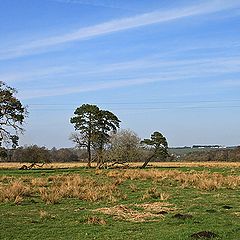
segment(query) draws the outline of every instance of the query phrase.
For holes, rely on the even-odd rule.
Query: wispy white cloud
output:
[[[17,70],[13,71],[12,69],[11,73],[6,73],[0,74],[0,80],[6,82],[10,83],[11,82],[32,81],[37,78],[41,78],[42,79],[46,77],[47,78],[51,76],[58,76],[67,72],[69,72],[73,69],[72,68],[71,66],[61,65],[63,66],[54,66],[50,67],[48,66],[43,68],[31,69],[32,70],[22,69],[21,71]]]
[[[240,87],[240,79],[226,79],[228,80],[224,80],[219,83],[222,84],[223,87],[231,87],[229,88],[236,87]]]
[[[152,71],[155,74],[161,74],[169,77],[176,76],[200,77],[213,76],[231,73],[240,73],[240,56],[234,56],[232,57],[215,57],[188,59],[172,60],[168,60],[157,57],[151,57],[129,61],[107,64],[99,64],[96,66],[94,64],[88,64],[80,62],[75,62],[62,65],[59,64],[56,66],[40,68],[29,70],[23,69],[20,71],[16,71],[9,73],[0,74],[0,80],[5,81],[8,83],[27,82],[33,82],[39,80],[43,83],[44,78],[50,85],[52,79],[56,78],[60,81],[72,77],[80,79],[96,79],[96,77],[102,77],[114,79],[116,73],[120,76],[134,76],[136,77],[149,75]]]
[[[147,84],[161,81],[165,81],[170,80],[167,78],[165,79],[160,76],[159,77],[139,78],[134,79],[118,80],[107,82],[99,82],[86,85],[77,86],[71,87],[56,88],[50,89],[23,90],[19,95],[21,99],[28,99],[53,96],[58,96],[72,94],[77,93],[88,92],[119,88],[124,87],[139,85]]]
[[[228,74],[239,73],[240,65],[240,58],[233,57],[231,58],[219,58],[191,60],[167,61],[158,61],[160,62],[151,61],[147,62],[142,60],[101,66],[93,72],[85,72],[86,76],[81,72],[76,78],[80,80],[72,85],[71,81],[67,82],[65,76],[60,77],[58,82],[50,86],[51,81],[50,76],[45,84],[41,81],[41,86],[47,86],[47,88],[40,87],[28,89],[23,88],[20,92],[22,99],[37,98],[51,96],[58,96],[86,92],[98,91],[110,89],[114,89],[153,83],[171,81],[179,82],[184,80],[193,81],[201,79],[206,79],[210,80],[213,79],[214,83],[214,87],[223,87],[223,79],[228,77]],[[238,85],[240,82],[231,82],[227,81],[224,84],[230,86]],[[221,80],[215,80],[215,76],[221,76]],[[59,84],[61,81],[66,83],[62,86]],[[145,70],[142,73],[140,70],[141,69]],[[116,78],[116,73],[120,77]],[[35,77],[31,80],[35,82]],[[69,78],[67,70],[66,74]],[[100,79],[106,79],[104,81]],[[134,70],[139,69],[139,71]]]
[[[48,1],[61,3],[70,4],[76,4],[87,5],[95,7],[100,7],[116,9],[126,10],[131,11],[135,11],[132,9],[128,9],[130,8],[123,7],[116,2],[115,0],[110,2],[108,1],[106,4],[104,1],[100,0],[101,1],[97,0],[46,0]]]
[[[87,27],[78,29],[69,33],[29,42],[23,45],[21,45],[8,49],[0,50],[0,59],[8,59],[37,53],[51,50],[52,47],[54,47],[71,42],[85,40],[104,35],[112,33],[131,29],[145,26],[154,24],[167,22],[189,17],[197,16],[206,14],[215,13],[220,11],[232,9],[240,6],[240,2],[236,0],[216,0],[212,1],[207,1],[200,4],[185,7],[176,9],[156,11],[125,18],[110,21],[92,26]]]

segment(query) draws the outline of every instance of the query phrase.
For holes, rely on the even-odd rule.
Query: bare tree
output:
[[[122,164],[138,160],[140,156],[140,140],[141,140],[136,133],[131,130],[127,129],[123,129],[114,134],[112,134],[110,141],[109,157],[112,162],[113,160],[113,164]]]

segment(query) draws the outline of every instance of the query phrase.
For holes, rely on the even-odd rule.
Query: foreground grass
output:
[[[35,170],[23,171],[11,169],[0,171],[0,239],[106,239],[160,239],[164,240],[175,239],[194,239],[190,235],[202,231],[210,231],[218,235],[213,239],[236,240],[240,237],[240,206],[239,202],[240,190],[240,184],[239,169],[235,167],[219,168],[214,167],[211,171],[207,171],[201,167],[192,168],[188,166],[183,168],[171,169],[166,168],[142,170],[131,169],[127,170],[104,170],[98,171],[81,168],[54,170]],[[150,206],[150,210],[145,207]]]

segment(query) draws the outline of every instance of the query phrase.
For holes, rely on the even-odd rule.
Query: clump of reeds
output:
[[[17,204],[21,203],[23,199],[24,196],[29,196],[31,192],[29,186],[24,185],[22,181],[16,180],[14,181],[13,181],[9,184],[0,186],[0,202],[6,202],[11,201],[9,202],[14,202]]]
[[[44,178],[32,178],[31,181],[31,185],[34,187],[46,187],[48,184],[48,179]]]
[[[54,204],[59,203],[59,202],[62,197],[57,188],[49,188],[51,189],[45,188],[39,188],[39,191],[41,199],[47,204]]]
[[[233,175],[225,176],[220,173],[211,173],[203,171],[199,172],[195,171],[186,172],[174,170],[168,171],[170,170],[145,170],[130,169],[124,170],[119,171],[113,170],[106,173],[108,177],[115,178],[120,178],[123,180],[131,179],[129,180],[148,180],[146,179],[152,180],[156,182],[168,180],[175,181],[179,183],[183,187],[193,187],[204,190],[214,190],[222,188],[234,189],[240,187],[240,176]]]
[[[14,202],[17,204],[21,203],[24,198],[32,195],[33,194],[38,194],[43,201],[48,204],[55,204],[59,202],[64,198],[77,198],[82,200],[95,202],[96,201],[103,201],[116,202],[120,198],[126,198],[120,191],[118,187],[122,180],[108,181],[95,180],[93,177],[83,177],[79,175],[73,174],[71,175],[57,175],[46,178],[23,177],[17,180],[16,179],[2,178],[3,182],[0,182],[0,202],[9,201]]]
[[[57,203],[62,198],[77,198],[83,200],[95,202],[96,201],[107,200],[105,201],[115,202],[121,195],[120,191],[116,188],[118,184],[109,182],[103,182],[97,181],[93,179],[85,177],[84,178],[79,175],[71,175],[67,176],[60,176],[53,178],[47,178],[52,183],[48,187],[40,188],[40,195],[43,201],[47,203]]]

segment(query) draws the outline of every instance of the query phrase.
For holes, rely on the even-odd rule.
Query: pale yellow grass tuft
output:
[[[102,218],[95,216],[90,216],[92,217],[88,217],[86,223],[89,224],[106,225],[107,224],[106,220],[105,220]]]
[[[9,201],[14,202],[17,204],[21,203],[21,200],[22,202],[24,196],[29,196],[31,192],[29,186],[24,185],[23,182],[16,180],[7,185],[1,185],[0,188],[0,202],[5,202]]]
[[[135,184],[131,183],[129,186],[129,187],[131,191],[131,192],[135,192],[139,189],[138,188]]]
[[[45,178],[32,178],[31,181],[31,185],[34,187],[46,187],[48,184],[48,180]]]
[[[59,203],[59,202],[61,198],[62,197],[60,193],[59,193],[57,188],[53,188],[49,189],[45,188],[39,188],[40,198],[47,204],[54,204]]]
[[[56,216],[52,215],[46,211],[45,210],[41,210],[40,209],[39,214],[40,219],[54,219],[55,217]]]

